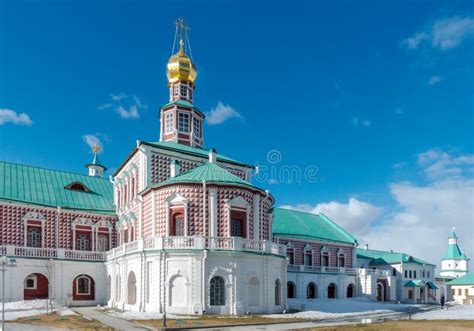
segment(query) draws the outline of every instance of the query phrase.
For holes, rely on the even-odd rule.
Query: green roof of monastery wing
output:
[[[474,285],[474,273],[469,273],[461,277],[455,279],[447,283],[447,284],[452,285]]]
[[[468,257],[462,252],[457,244],[449,244],[447,249],[442,259],[443,260],[468,260]]]
[[[209,152],[210,151],[203,148],[187,146],[188,145],[180,144],[175,142],[165,141],[161,141],[159,142],[141,142],[141,143],[162,149],[180,152],[186,154],[191,155],[208,158]],[[216,155],[218,161],[230,163],[249,168],[255,168],[248,164],[241,162],[220,154]]]
[[[357,240],[350,234],[323,214],[315,214],[280,208],[273,208],[273,226],[272,228],[274,236],[280,236],[300,239],[319,240],[352,244],[357,244]]]
[[[108,179],[101,178],[67,172],[36,167],[0,161],[0,199],[15,202],[21,202],[46,206],[67,208],[107,214],[114,214],[115,210],[113,202],[113,186]],[[86,187],[87,192],[65,188],[70,184],[79,183]]]
[[[364,258],[373,260],[369,263],[372,265],[393,264],[408,263],[414,263],[422,265],[430,265],[434,266],[434,264],[425,261],[404,253],[383,251],[378,250],[364,249],[359,248],[356,250],[357,254],[357,258]]]
[[[205,181],[209,183],[217,183],[241,186],[261,190],[250,183],[231,173],[222,167],[214,163],[207,162],[186,172],[182,173],[175,177],[169,179],[165,181],[159,183],[155,186],[160,186],[169,184],[180,183],[201,183]]]

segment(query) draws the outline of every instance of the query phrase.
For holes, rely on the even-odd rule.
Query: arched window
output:
[[[317,287],[315,283],[314,282],[310,282],[307,286],[307,298],[310,299],[315,299],[317,296]]]
[[[287,284],[287,298],[295,298],[295,284],[293,282],[289,281]]]
[[[95,300],[95,287],[94,280],[90,276],[86,275],[80,275],[74,279],[73,284],[73,300]]]
[[[213,306],[224,306],[225,304],[225,282],[223,278],[218,276],[216,276],[211,279],[210,284],[210,305]]]
[[[274,291],[275,297],[275,305],[279,306],[280,304],[281,306],[281,282],[278,278],[275,282],[275,287]]]
[[[355,290],[354,284],[349,284],[347,288],[347,298],[353,298],[355,293],[354,294]]]
[[[253,278],[249,279],[248,286],[248,305],[251,306],[256,306],[260,305],[260,283],[258,278],[256,277],[251,277]]]
[[[127,288],[128,292],[128,304],[135,304],[136,302],[136,279],[135,275],[133,271],[129,272]]]
[[[27,247],[42,247],[42,228],[37,226],[28,226],[27,229]]]
[[[335,284],[334,283],[330,283],[327,289],[327,296],[329,299],[333,299],[336,298],[337,294],[337,288]]]
[[[86,295],[90,294],[90,280],[88,277],[84,276],[77,278],[77,294]]]
[[[65,186],[66,189],[82,192],[90,192],[90,189],[82,183],[78,182],[74,182]]]
[[[35,273],[27,276],[24,280],[24,300],[45,299],[49,298],[49,281],[46,276],[39,273]]]

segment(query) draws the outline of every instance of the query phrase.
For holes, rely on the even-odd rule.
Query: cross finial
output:
[[[186,34],[188,32],[189,28],[187,24],[185,23],[183,18],[181,17],[174,22],[176,27],[176,30],[179,30],[180,39],[179,44],[179,53],[183,54],[184,52],[184,34]]]
[[[95,143],[97,144],[95,144],[92,146],[92,150],[95,154],[99,153],[101,149],[99,145],[100,144]]]

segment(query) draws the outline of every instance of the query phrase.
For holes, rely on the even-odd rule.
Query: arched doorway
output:
[[[336,284],[332,283],[330,283],[327,290],[328,290],[328,298],[331,299],[335,299],[337,295],[337,289]]]
[[[84,274],[76,277],[73,282],[73,300],[80,301],[88,301],[95,300],[95,284],[94,280],[89,276]]]
[[[307,286],[307,298],[310,299],[315,299],[317,296],[317,287],[315,283],[314,282],[310,282]]]
[[[287,298],[295,298],[296,290],[295,284],[293,282],[289,281],[287,284]]]
[[[378,302],[382,302],[384,301],[385,293],[383,284],[379,282],[378,284],[377,282],[376,295],[376,299]]]
[[[355,288],[354,284],[349,284],[347,288],[347,298],[353,298],[355,293]]]
[[[46,276],[42,274],[38,273],[34,273],[27,276],[24,280],[24,300],[45,299],[49,298],[49,282]]]
[[[281,282],[278,278],[275,282],[275,287],[274,291],[275,297],[275,305],[281,305]]]
[[[137,294],[136,285],[136,279],[135,275],[133,271],[132,270],[129,274],[128,278],[127,287],[128,298],[127,303],[130,304],[135,304],[136,302],[136,292]]]
[[[169,307],[182,307],[186,306],[187,298],[187,287],[185,278],[181,275],[177,275],[170,281],[169,290],[170,293],[169,298]]]
[[[248,286],[248,305],[251,306],[259,306],[260,304],[260,283],[258,278],[257,277],[253,277],[249,279]]]

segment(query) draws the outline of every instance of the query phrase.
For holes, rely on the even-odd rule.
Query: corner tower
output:
[[[440,275],[443,276],[454,277],[458,277],[463,276],[468,273],[468,262],[469,258],[462,252],[458,245],[458,238],[455,232],[455,228],[453,228],[448,240],[448,247],[442,260],[441,261],[441,268]]]
[[[167,74],[169,93],[169,102],[160,108],[160,141],[168,141],[195,147],[203,147],[204,142],[203,138],[202,125],[204,118],[204,114],[197,109],[193,103],[193,96],[195,88],[195,81],[197,77],[197,69],[193,62],[188,33],[189,29],[182,19],[178,19],[175,23],[176,27],[173,49],[173,54],[168,61],[166,73]],[[174,53],[174,48],[179,37],[179,48],[177,53]],[[189,50],[191,57],[186,54]]]

